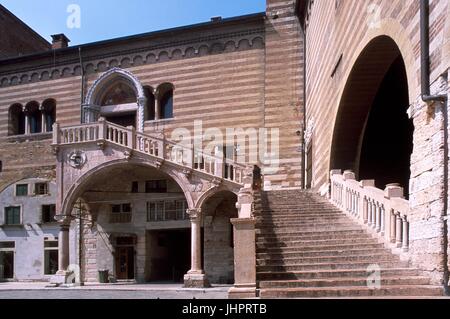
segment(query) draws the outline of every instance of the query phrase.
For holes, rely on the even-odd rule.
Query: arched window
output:
[[[29,123],[29,133],[32,134],[41,133],[42,131],[42,114],[39,108],[39,103],[35,101],[32,101],[27,104],[25,108],[25,112],[28,117]]]
[[[153,91],[154,91],[152,87],[146,86],[144,89],[145,95],[147,99],[145,113],[145,121],[151,121],[155,120],[155,97]]]
[[[168,119],[173,118],[173,96],[174,88],[172,84],[168,83],[164,83],[158,88],[159,106],[159,111],[160,119]]]
[[[55,123],[56,119],[56,101],[52,99],[46,99],[42,104],[42,108],[43,120],[42,127],[44,132],[52,132],[53,130],[53,124]]]
[[[12,136],[15,135],[21,135],[25,134],[25,115],[23,111],[23,106],[20,104],[15,104],[10,107],[9,112],[9,124],[8,135]]]
[[[106,92],[103,96],[100,101],[100,106],[106,106],[126,104],[132,103],[136,103],[137,99],[135,91],[128,85],[122,81],[117,81],[109,87]]]

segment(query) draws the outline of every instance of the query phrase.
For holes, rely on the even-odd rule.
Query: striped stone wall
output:
[[[193,135],[194,121],[201,121],[204,132],[211,128],[219,128],[224,134],[227,128],[238,128],[244,131],[238,136],[245,136],[246,129],[281,128],[281,168],[271,173],[273,187],[292,187],[300,185],[300,154],[298,150],[299,137],[295,133],[300,130],[298,109],[300,72],[299,25],[293,13],[294,3],[287,1],[289,11],[275,23],[266,22],[263,15],[216,25],[195,28],[190,31],[182,30],[164,35],[158,34],[126,41],[121,39],[115,44],[101,44],[83,47],[81,55],[86,72],[83,85],[77,49],[55,51],[54,55],[15,59],[6,63],[0,61],[0,151],[19,142],[25,148],[33,146],[37,137],[30,137],[30,141],[8,137],[8,108],[15,103],[25,104],[31,101],[41,103],[49,97],[57,101],[56,119],[62,126],[79,124],[81,119],[82,86],[84,95],[96,80],[107,70],[114,67],[122,68],[134,74],[144,86],[156,87],[166,82],[174,84],[174,119],[145,122],[145,132],[163,133],[170,139],[175,128],[187,128]],[[20,170],[37,165],[43,159],[51,165],[55,164],[50,149],[50,136],[39,136],[40,142],[47,145],[47,152],[41,156],[33,157],[19,165],[14,164],[14,157],[23,158],[22,153],[16,152],[3,160],[4,171]],[[258,145],[248,146],[248,138],[244,149],[255,152]],[[11,180],[19,178],[12,173]],[[9,183],[3,177],[1,183]]]

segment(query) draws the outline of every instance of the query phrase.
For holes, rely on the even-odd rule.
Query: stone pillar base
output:
[[[209,282],[205,274],[201,273],[189,273],[188,271],[188,273],[184,275],[184,288],[207,288],[211,287]]]
[[[252,284],[248,285],[236,285],[228,290],[228,298],[231,299],[247,299],[256,298],[257,296],[256,284],[252,285]]]

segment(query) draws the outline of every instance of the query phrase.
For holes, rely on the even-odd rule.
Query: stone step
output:
[[[309,251],[305,252],[283,252],[271,253],[265,252],[261,253],[257,253],[257,258],[261,259],[270,258],[276,259],[291,258],[297,258],[320,257],[345,257],[358,256],[366,254],[375,254],[390,253],[387,249],[383,248],[379,248],[375,249],[364,249],[332,250]]]
[[[337,227],[342,226],[352,226],[355,224],[347,219],[343,219],[341,220],[337,220],[333,222],[328,221],[306,222],[301,221],[285,222],[257,222],[255,226],[261,229],[266,228],[276,228],[297,227],[301,228],[312,227],[326,227],[333,226]]]
[[[305,217],[300,215],[288,217],[270,216],[260,216],[256,217],[257,226],[259,224],[265,223],[269,224],[270,223],[275,225],[279,225],[290,223],[301,223],[306,224],[308,223],[313,224],[319,222],[325,223],[326,222],[330,223],[335,222],[350,221],[351,219],[344,215],[332,216]]]
[[[257,279],[261,281],[286,280],[301,280],[308,279],[341,278],[367,277],[371,274],[367,271],[367,267],[363,269],[346,269],[332,270],[328,269],[324,270],[295,271],[269,271],[263,272],[261,271],[257,273]],[[418,270],[410,268],[400,267],[395,267],[397,268],[383,269],[382,268],[380,273],[381,277],[397,276],[401,277],[412,276],[419,276]]]
[[[367,287],[368,281],[368,276],[363,277],[350,278],[338,278],[316,279],[291,280],[277,281],[259,281],[259,288],[263,289],[266,288],[296,288],[319,287],[341,287],[345,286],[358,287]],[[385,277],[382,277],[380,281],[381,286],[414,285],[427,285],[430,283],[430,279],[426,277],[416,276],[389,276]]]
[[[256,234],[291,234],[296,232],[298,233],[317,232],[330,231],[334,229],[343,230],[352,230],[356,228],[354,224],[348,223],[350,224],[344,224],[337,226],[333,227],[333,225],[324,226],[318,227],[313,226],[301,227],[290,226],[282,227],[271,227],[257,228]],[[362,229],[362,227],[359,228]]]
[[[332,270],[355,269],[359,269],[363,268],[367,269],[367,268],[375,263],[371,262],[353,262],[333,263],[301,263],[294,265],[276,265],[256,266],[257,272],[277,272],[284,271],[289,272],[311,270]],[[391,261],[380,261],[375,264],[381,268],[408,267],[408,264],[405,262]]]
[[[283,258],[281,259],[277,257],[257,258],[257,266],[272,265],[293,265],[301,263],[340,263],[363,262],[373,263],[382,262],[400,262],[399,257],[395,256],[391,254],[384,253],[382,254],[359,255],[351,256],[326,256],[314,257],[292,258]]]
[[[321,206],[308,207],[295,205],[289,206],[276,206],[270,205],[272,206],[265,206],[259,207],[255,206],[255,208],[261,208],[257,211],[273,213],[288,212],[303,213],[301,212],[308,213],[322,212],[329,213],[342,213],[342,211],[338,208],[320,205]]]
[[[319,246],[315,245],[311,246],[289,247],[268,247],[270,248],[265,247],[257,248],[257,252],[265,252],[269,253],[282,252],[304,252],[311,251],[334,250],[340,250],[344,251],[354,249],[365,249],[380,248],[384,248],[384,245],[381,243],[370,243],[358,244],[354,244],[332,245],[327,245]]]
[[[343,239],[353,237],[358,237],[362,238],[364,237],[368,238],[372,238],[370,235],[361,230],[361,231],[344,232],[336,233],[331,233],[333,232],[327,233],[312,234],[302,235],[304,234],[290,235],[279,234],[271,235],[262,235],[260,234],[255,237],[257,241],[261,239],[268,242],[284,241],[299,240],[328,240]]]
[[[296,230],[303,231],[308,231],[308,230],[312,231],[329,230],[338,228],[353,227],[354,223],[353,223],[349,221],[344,221],[346,222],[338,223],[326,223],[310,224],[306,224],[304,225],[300,224],[282,225],[274,227],[273,225],[257,225],[258,229],[263,231],[267,229],[276,229],[282,231]]]
[[[256,247],[263,247],[267,248],[276,247],[294,247],[313,246],[336,245],[342,245],[356,243],[364,244],[368,244],[379,243],[374,239],[366,237],[349,237],[351,238],[328,240],[300,240],[278,241],[265,241],[262,239],[258,239],[256,243]]]
[[[338,297],[365,297],[382,296],[386,297],[393,296],[442,296],[442,289],[436,286],[420,285],[403,285],[393,286],[383,286],[379,289],[371,289],[367,287],[335,287],[301,288],[266,289],[261,289],[259,293],[260,298],[315,298]]]
[[[292,237],[292,236],[315,239],[315,238],[320,239],[320,237],[326,237],[323,239],[330,238],[340,238],[346,236],[361,235],[365,235],[368,233],[361,228],[350,230],[328,230],[321,232],[301,232],[274,234],[257,234],[256,238],[271,238],[283,240],[283,239]]]
[[[284,229],[275,232],[273,231],[278,229],[268,229],[262,230],[257,228],[256,227],[255,232],[257,236],[279,236],[284,235],[288,236],[295,235],[303,235],[307,236],[309,235],[328,234],[333,232],[334,231],[329,229],[319,230],[315,230],[309,231],[294,229],[296,230],[290,230],[288,231]],[[348,232],[359,231],[363,231],[362,227],[358,225],[356,225],[348,228],[338,229],[333,230],[337,233]]]

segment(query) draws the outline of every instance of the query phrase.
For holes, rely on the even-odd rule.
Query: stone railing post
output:
[[[136,148],[136,131],[135,127],[131,126],[128,126],[127,129],[127,147],[131,149],[131,150],[135,150]]]
[[[100,117],[98,121],[99,125],[98,138],[98,140],[106,140],[107,136],[106,129],[107,129],[106,125],[106,121],[105,118],[101,117]]]
[[[391,243],[397,243],[397,247],[399,245],[399,241],[397,235],[402,236],[401,231],[401,226],[399,229],[396,215],[394,211],[389,211],[389,219],[387,220],[389,223],[386,227],[385,233],[390,235],[388,239]],[[386,199],[399,198],[404,198],[404,189],[397,184],[390,184],[385,187],[384,195]],[[400,241],[401,243],[401,238]]]
[[[361,195],[360,202],[360,212],[359,210],[360,217],[364,222],[366,224],[368,223],[369,213],[369,202],[367,197]],[[361,180],[360,183],[360,193],[362,193],[365,187],[374,187],[375,185],[375,181],[373,180]]]
[[[402,215],[402,248],[404,252],[408,252],[409,248],[409,226],[408,222],[407,217],[405,214],[403,217]]]
[[[255,226],[256,220],[253,218],[239,218],[237,219],[230,219],[234,229],[234,267],[235,281],[233,286],[229,291],[230,298],[256,298],[256,253],[255,230]]]
[[[394,244],[395,242],[396,244],[396,216],[394,212],[394,211],[391,210],[390,215],[390,242]]]
[[[331,197],[332,201],[336,202],[337,198],[336,197],[336,185],[333,184],[333,180],[332,182],[331,180],[330,195],[330,199]],[[342,173],[342,171],[340,170],[331,170],[330,173],[330,179],[332,180],[332,177],[335,175],[341,175]]]
[[[53,144],[55,145],[59,145],[61,142],[61,136],[60,127],[59,123],[55,122],[53,125]]]
[[[402,246],[402,241],[403,237],[402,230],[402,224],[403,222],[400,213],[397,213],[396,216],[396,226],[395,224],[396,230],[396,244],[397,248],[401,248]]]
[[[225,166],[225,162],[226,160],[225,155],[217,146],[214,153],[215,157],[215,176],[217,176],[223,178],[225,177],[225,171],[224,173]]]

